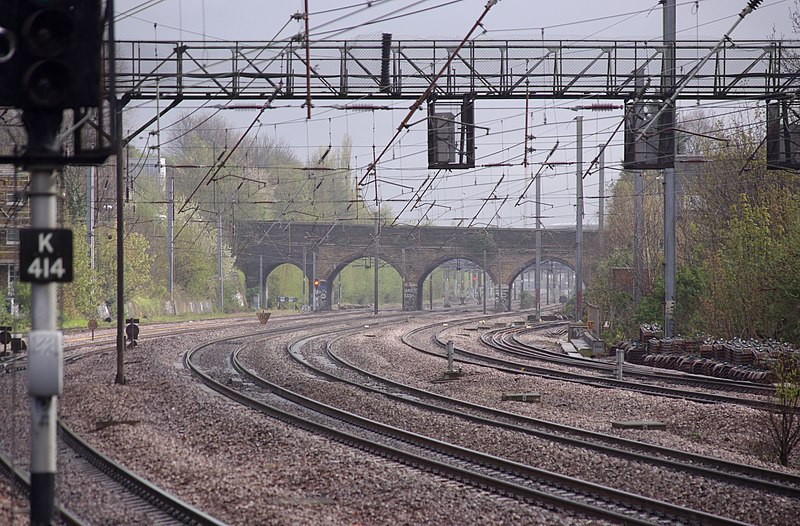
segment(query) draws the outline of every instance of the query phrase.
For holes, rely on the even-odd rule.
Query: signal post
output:
[[[32,525],[49,524],[53,516],[56,466],[56,431],[57,397],[61,394],[63,379],[63,345],[61,332],[57,330],[57,297],[56,282],[72,280],[71,231],[56,230],[56,180],[53,166],[39,164],[31,168],[31,228],[20,231],[20,279],[31,283],[31,330],[29,335],[28,386],[31,404],[31,484],[30,517]],[[25,124],[29,134],[29,149],[39,149],[44,153],[52,150],[60,121],[52,112],[25,111]],[[51,243],[55,236],[63,243],[56,247]],[[68,251],[69,259],[63,256]]]
[[[0,107],[20,109],[27,136],[26,148],[13,156],[0,155],[0,162],[13,162],[30,170],[30,228],[20,230],[20,281],[31,283],[29,351],[27,371],[31,413],[30,504],[30,522],[32,526],[48,525],[53,521],[55,495],[57,402],[63,386],[63,336],[57,325],[57,284],[72,281],[72,231],[57,228],[57,184],[56,171],[66,164],[100,164],[107,155],[99,140],[89,149],[82,141],[80,131],[91,110],[102,106],[101,48],[104,22],[99,0],[0,0]],[[73,145],[71,157],[66,157],[59,139],[64,110],[71,110],[76,122],[72,128]]]

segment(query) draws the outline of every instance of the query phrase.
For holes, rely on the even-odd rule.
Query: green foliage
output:
[[[126,298],[132,298],[136,296],[147,296],[151,291],[151,283],[150,274],[153,257],[150,252],[150,244],[143,235],[134,232],[127,235],[123,240],[124,262],[124,294]],[[115,228],[102,227],[96,229],[96,251],[98,259],[95,282],[98,290],[97,298],[101,301],[105,299],[113,303],[116,293],[117,253]]]
[[[349,265],[342,270],[342,302],[354,304],[374,304],[374,270],[372,258],[364,258]],[[396,270],[388,264],[379,261],[378,278],[379,304],[386,305],[400,305],[402,301],[402,281]]]
[[[61,315],[67,319],[83,318],[88,319],[94,316],[97,299],[94,284],[96,278],[90,267],[89,252],[87,241],[83,230],[73,227],[73,282],[61,285],[60,305]]]
[[[65,166],[63,172],[65,219],[70,222],[75,222],[85,218],[86,212],[86,199],[85,184],[87,168],[82,167]]]
[[[603,335],[611,341],[621,339],[633,333],[633,305],[632,290],[620,290],[612,285],[612,272],[614,268],[622,267],[631,268],[631,253],[625,250],[616,250],[600,261],[593,280],[585,291],[586,301],[598,306],[606,318],[613,321],[614,333]]]
[[[535,294],[528,291],[522,291],[520,294],[520,309],[529,309],[535,307]]]
[[[495,253],[498,249],[492,232],[486,229],[483,229],[477,233],[474,244],[475,250],[479,252],[485,250],[489,254]]]
[[[279,266],[270,273],[267,280],[269,293],[268,308],[277,308],[279,296],[293,297],[297,297],[302,304],[307,303],[307,297],[303,298],[303,281],[304,277],[301,269],[293,265],[285,264]]]
[[[800,388],[800,357],[796,354],[782,354],[776,362],[773,368],[775,380],[775,393],[772,399],[778,407],[777,411],[765,410],[766,430],[770,446],[783,466],[788,466],[793,452],[800,442]]]
[[[797,242],[800,237],[800,222],[794,217],[800,210],[800,202],[796,196],[787,196],[779,206],[754,205],[744,196],[732,213],[729,229],[723,237],[718,252],[707,262],[708,274],[714,278],[710,282],[708,303],[710,307],[709,329],[714,332],[746,338],[757,337],[788,338],[795,339],[799,336],[797,315],[798,281],[794,275],[800,270]]]
[[[682,266],[676,269],[676,308],[673,314],[676,324],[680,329],[681,334],[688,335],[703,332],[705,325],[703,316],[704,300],[706,293],[706,270],[701,267]],[[662,325],[664,320],[664,283],[663,276],[658,276],[650,293],[643,295],[642,300],[635,310],[634,323],[629,329],[628,336],[635,336],[639,325],[645,323]]]
[[[766,169],[763,144],[763,118],[755,111],[742,111],[723,120],[708,118],[699,113],[691,115],[681,127],[697,134],[679,137],[682,151],[704,156],[707,162],[697,164],[695,176],[683,180],[685,194],[679,197],[676,230],[676,303],[674,315],[677,333],[686,335],[709,333],[722,337],[767,337],[800,342],[800,206],[798,199],[800,180],[797,174]],[[606,253],[586,297],[593,303],[598,304],[617,332],[632,335],[640,322],[664,322],[663,253],[663,197],[655,173],[644,172],[642,177],[644,187],[641,276],[642,300],[635,308],[631,297],[613,289],[610,282],[609,266],[633,266],[634,198],[635,174],[623,172],[615,183],[609,200],[606,245],[621,254]],[[723,148],[709,136],[722,137],[729,141]]]

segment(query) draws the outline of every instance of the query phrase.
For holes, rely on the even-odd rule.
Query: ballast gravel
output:
[[[255,324],[145,342],[126,353],[126,385],[115,385],[115,355],[110,352],[67,365],[59,412],[63,420],[94,446],[143,477],[220,520],[229,524],[332,525],[434,524],[439,525],[570,525],[603,523],[492,495],[346,446],[284,424],[235,403],[202,386],[182,365],[182,353],[204,341],[261,329]],[[736,406],[710,406],[497,372],[467,365],[461,380],[437,383],[447,365],[443,358],[428,357],[401,344],[398,336],[431,320],[419,317],[392,327],[369,328],[334,343],[334,351],[362,367],[411,385],[538,418],[778,470],[782,468],[767,458],[756,430],[760,414]],[[242,359],[264,376],[323,402],[351,409],[363,415],[525,463],[725,515],[754,524],[791,524],[800,511],[799,501],[761,494],[599,454],[417,410],[339,383],[319,379],[287,356],[284,346],[300,332],[246,347]],[[13,410],[0,423],[0,451],[7,455],[13,448],[18,465],[27,466],[29,418],[23,373],[0,374],[0,404]],[[72,487],[67,473],[58,474],[58,500],[79,510],[89,524],[136,524],[135,515],[109,511],[92,500],[91,492]],[[0,524],[27,524],[27,513],[20,514],[20,497],[10,489],[6,477],[0,477]],[[611,420],[653,419],[667,423],[667,431],[611,431]],[[541,392],[541,403],[500,402],[502,392]],[[474,332],[459,338],[458,345],[481,349]],[[270,328],[290,322],[270,321]]]
[[[158,343],[145,342],[125,354],[126,385],[115,385],[115,356],[111,352],[67,365],[59,412],[63,421],[101,451],[148,480],[225,523],[251,525],[342,525],[427,524],[436,525],[494,524],[566,525],[603,524],[591,519],[570,517],[533,505],[525,505],[357,450],[284,424],[228,400],[200,385],[180,363],[183,352],[205,341],[238,332],[247,333],[259,328],[251,327],[161,339]],[[57,478],[58,500],[90,524],[139,524],[136,514],[100,507],[89,489],[69,487],[68,474],[60,473]],[[24,378],[16,381],[16,400],[20,403],[12,418],[3,420],[0,447],[4,452],[10,449],[9,429],[13,423],[19,465],[27,466],[29,418]],[[27,515],[3,509],[0,524],[27,524]],[[0,375],[0,403],[6,404],[11,397],[11,374]],[[0,486],[1,503],[14,494]],[[288,337],[277,343],[279,352]]]

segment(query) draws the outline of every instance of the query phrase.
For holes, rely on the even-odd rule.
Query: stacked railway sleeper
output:
[[[482,332],[480,340],[492,353],[455,346],[456,362],[477,364],[503,371],[564,381],[604,388],[611,388],[706,403],[728,403],[742,405],[758,409],[780,409],[770,399],[773,393],[772,386],[754,382],[711,377],[629,363],[624,363],[622,379],[617,376],[618,365],[608,359],[593,359],[565,354],[554,345],[545,346],[532,344],[524,340],[525,335],[537,332],[553,334],[552,321],[534,326],[515,326],[511,324],[505,327],[488,329]],[[441,351],[446,347],[445,338],[437,334],[434,338]]]
[[[791,355],[798,356],[799,350],[791,344],[769,340],[724,340],[672,338],[658,338],[648,331],[641,330],[639,340],[626,340],[612,348],[612,356],[619,349],[624,351],[626,361],[660,368],[677,370],[689,373],[714,377],[768,384],[775,382],[772,371],[776,362],[782,358]]]

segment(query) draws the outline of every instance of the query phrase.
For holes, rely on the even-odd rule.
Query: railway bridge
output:
[[[238,266],[244,271],[248,287],[260,286],[272,270],[283,264],[293,264],[302,270],[307,280],[319,279],[325,297],[331,298],[331,287],[335,278],[347,265],[361,258],[375,256],[377,239],[377,257],[395,268],[403,282],[403,309],[410,311],[422,309],[423,285],[430,273],[443,263],[455,259],[466,260],[486,271],[489,278],[505,292],[502,296],[510,299],[509,289],[523,271],[535,265],[535,229],[490,228],[480,229],[462,227],[383,225],[376,238],[374,224],[358,224],[346,222],[314,223],[253,221],[240,224],[236,255]],[[574,228],[546,229],[542,231],[542,261],[555,261],[575,269],[575,232]],[[583,269],[584,284],[590,282],[597,263],[599,237],[597,231],[584,228]],[[318,308],[331,308],[326,302],[318,302]],[[507,299],[504,307],[511,308]]]

